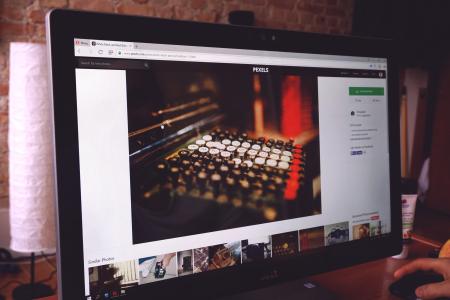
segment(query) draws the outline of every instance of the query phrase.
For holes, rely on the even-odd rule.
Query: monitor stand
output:
[[[322,287],[305,279],[301,279],[278,284],[264,288],[241,293],[234,295],[220,298],[220,300],[260,300],[266,299],[275,300],[299,300],[303,299],[314,300],[335,300],[339,298]]]

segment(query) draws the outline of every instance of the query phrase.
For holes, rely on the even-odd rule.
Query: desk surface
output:
[[[311,280],[321,285],[331,291],[342,299],[399,299],[389,294],[388,288],[393,279],[393,272],[402,265],[415,258],[422,257],[426,257],[433,248],[432,246],[418,241],[413,241],[410,246],[410,257],[406,260],[398,260],[390,258],[383,259],[330,272],[309,277]],[[51,271],[51,267],[44,260],[39,263],[44,265],[40,267],[37,276],[39,280],[48,276]],[[16,280],[27,281],[29,274],[26,269],[21,275],[21,279],[16,278]],[[9,296],[15,286],[11,285],[5,290],[1,292]],[[0,278],[0,286],[14,278]],[[56,279],[54,276],[49,283],[52,287],[56,287]],[[42,300],[57,300],[56,295]]]
[[[389,285],[394,281],[393,274],[396,269],[408,262],[416,258],[423,257],[427,257],[429,252],[435,248],[431,246],[418,241],[413,241],[410,246],[409,258],[401,260],[390,258],[383,259],[338,270],[313,276],[310,276],[311,280],[321,285],[337,295],[342,299],[364,299],[368,300],[373,299],[399,299],[391,295],[388,289]]]

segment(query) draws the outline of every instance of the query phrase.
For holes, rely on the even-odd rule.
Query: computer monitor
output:
[[[392,44],[385,40],[332,36],[266,29],[59,10],[54,10],[46,17],[52,77],[57,186],[59,291],[61,299],[90,299],[164,297],[206,298],[241,291],[391,255],[401,251],[400,215],[397,75]]]

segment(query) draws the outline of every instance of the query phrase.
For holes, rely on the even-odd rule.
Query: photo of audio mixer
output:
[[[268,67],[265,73],[255,72],[251,65],[244,65],[155,61],[148,64],[148,68],[141,70],[127,70],[127,95],[129,136],[131,200],[134,243],[141,243],[240,227],[304,217],[321,213],[319,152],[317,104],[317,77],[306,68]]]

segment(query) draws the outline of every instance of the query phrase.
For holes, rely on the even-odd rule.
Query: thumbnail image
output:
[[[193,272],[193,250],[184,250],[186,251],[181,251],[177,253],[178,269],[178,276],[182,276],[192,274]]]
[[[325,246],[341,243],[349,241],[349,223],[347,222],[341,222],[343,223],[338,223],[325,226]]]
[[[138,260],[139,266],[139,283],[140,285],[156,281],[168,279],[172,278],[177,277],[176,252],[162,255],[146,257]]]
[[[320,226],[318,227],[311,228],[300,230],[299,233],[300,251],[304,251],[314,249],[325,246],[324,226]]]
[[[128,261],[98,266],[89,268],[89,289],[91,298],[95,300],[100,299],[108,299],[108,298],[120,296],[122,292],[127,289],[138,285],[139,281],[138,268],[135,260]]]
[[[194,264],[193,273],[198,273],[203,272],[208,270],[209,260],[209,248],[207,247],[201,247],[203,248],[198,248],[193,250],[194,260]]]
[[[209,247],[209,261],[208,270],[212,270],[219,269],[236,265],[241,263],[241,242],[240,241],[212,246]]]
[[[381,220],[379,220],[370,223],[370,236],[378,236],[382,234],[383,230],[383,226]]]
[[[364,223],[366,224],[361,224],[353,225],[353,239],[355,240],[369,238],[370,236],[370,224],[368,223]]]
[[[251,262],[263,260],[271,257],[272,248],[270,236],[264,236],[264,237],[248,239],[241,242],[242,248],[242,261],[243,263],[247,262]]]
[[[254,73],[250,65],[179,62],[150,61],[148,70],[126,70],[128,131],[133,244],[143,243],[321,214],[322,210],[320,172],[319,126],[317,90],[317,75],[313,75],[309,69],[289,67],[272,66],[268,73]]]
[[[289,232],[280,234],[272,235],[272,257],[276,257],[292,255],[296,254],[299,250],[298,239],[298,231]]]

